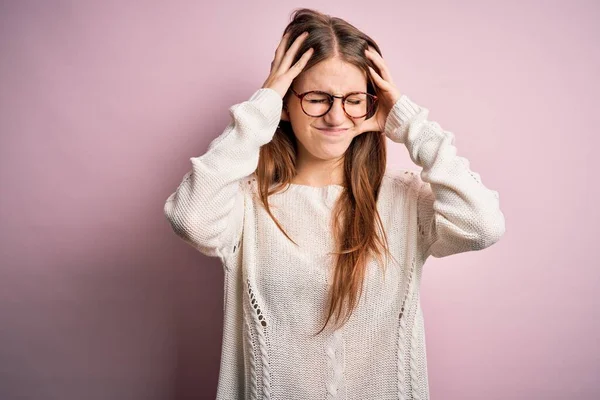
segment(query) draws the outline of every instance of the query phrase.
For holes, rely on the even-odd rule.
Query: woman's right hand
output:
[[[283,99],[289,89],[293,80],[302,72],[313,52],[313,48],[308,49],[293,66],[291,64],[297,53],[299,48],[308,35],[308,32],[305,32],[296,38],[296,39],[284,55],[285,48],[290,35],[288,31],[283,37],[276,50],[274,59],[271,64],[271,72],[261,88],[270,88],[276,91]]]

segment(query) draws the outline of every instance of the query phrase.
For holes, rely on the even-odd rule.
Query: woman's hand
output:
[[[312,48],[306,51],[296,63],[292,66],[291,64],[297,53],[299,48],[308,35],[308,32],[305,32],[296,38],[294,42],[285,53],[285,48],[290,35],[288,31],[283,37],[276,50],[274,59],[271,64],[271,69],[270,74],[262,86],[264,88],[270,88],[278,92],[283,99],[287,92],[293,80],[300,74],[310,58],[313,52]]]
[[[374,131],[384,134],[385,124],[390,111],[401,96],[399,91],[393,82],[390,72],[384,60],[375,49],[369,46],[369,49],[365,51],[366,56],[378,67],[381,72],[381,76],[371,67],[369,66],[370,73],[375,83],[379,90],[378,97],[378,105],[376,113],[370,118],[363,121],[359,124],[358,129],[359,133]]]

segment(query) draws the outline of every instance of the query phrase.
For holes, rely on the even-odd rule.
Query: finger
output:
[[[368,58],[375,64],[381,73],[381,77],[385,80],[393,84],[393,80],[390,72],[385,62],[379,53],[374,49],[370,47],[365,53]]]
[[[369,70],[375,82],[378,87],[385,91],[389,91],[392,89],[391,85],[382,78],[373,68],[369,66]]]
[[[381,56],[376,50],[370,47],[365,53],[370,60],[378,67],[381,72],[381,77],[387,81],[393,84],[393,80],[392,79],[391,74],[385,62]]]
[[[392,83],[392,77],[386,62],[376,49],[370,46],[365,52],[368,57],[378,68],[381,72],[381,76],[387,81]]]
[[[282,38],[275,52],[274,58],[271,64],[273,70],[278,68],[285,53],[285,49],[288,41],[289,40],[290,32],[287,32]]]
[[[282,74],[287,72],[290,67],[295,56],[302,43],[306,38],[308,36],[308,32],[304,32],[304,33],[298,36],[288,50],[285,55],[279,67],[279,72]]]
[[[289,75],[290,82],[300,74],[306,65],[310,58],[314,52],[314,50],[311,46],[310,50],[309,48],[294,65],[293,67],[288,70],[289,71],[285,73]]]

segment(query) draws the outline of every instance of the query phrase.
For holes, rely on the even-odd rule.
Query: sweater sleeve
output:
[[[282,100],[277,92],[268,88],[263,88],[256,91],[249,100],[230,107],[231,121],[222,134],[213,140],[204,154],[190,159],[192,165],[175,191],[168,197],[164,206],[164,213],[175,233],[206,256],[224,258],[233,251],[233,246],[237,244],[241,236],[244,216],[244,188],[245,178],[254,173],[258,164],[260,147],[272,140],[281,116]]]
[[[499,206],[499,193],[484,186],[479,174],[470,170],[470,164],[467,158],[458,156],[453,133],[442,129],[438,123],[427,119],[429,110],[416,104],[403,94],[392,108],[386,120],[385,133],[392,141],[405,144],[413,162],[422,168],[417,184],[417,204],[418,242],[426,259],[429,255],[439,258],[458,253],[483,249],[497,242],[505,231],[505,220]]]

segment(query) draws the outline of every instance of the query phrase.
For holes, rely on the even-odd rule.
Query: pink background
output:
[[[228,107],[247,99],[263,83],[280,36],[294,7],[307,6],[344,18],[372,36],[379,43],[399,89],[430,110],[430,118],[457,135],[455,145],[488,187],[498,191],[506,222],[506,235],[490,249],[430,260],[425,265],[422,293],[432,399],[600,399],[599,263],[597,258],[599,231],[598,155],[599,138],[600,4],[595,1],[473,1],[456,3],[439,1],[330,1],[214,2],[211,6],[198,1],[14,1],[0,4],[0,399],[184,399],[215,398],[221,347],[223,294],[222,268],[216,259],[206,258],[175,236],[163,214],[164,202],[190,167],[189,157],[200,155],[229,122]],[[390,158],[401,166],[414,168],[403,145],[390,144]]]

